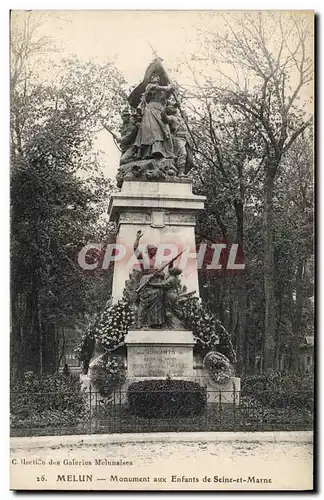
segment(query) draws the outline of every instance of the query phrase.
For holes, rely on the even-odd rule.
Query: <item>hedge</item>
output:
[[[127,398],[130,412],[140,417],[155,418],[187,417],[197,415],[202,412],[206,405],[206,401],[207,397],[205,388],[195,382],[183,380],[148,380],[133,383],[129,386]]]
[[[306,409],[313,412],[314,402],[314,375],[311,373],[284,373],[273,371],[262,374],[250,375],[242,376],[241,385],[241,396],[248,398],[256,402],[267,408],[293,408]]]
[[[87,405],[81,390],[81,385],[77,378],[70,376],[65,376],[60,374],[38,377],[32,373],[26,373],[23,378],[16,382],[11,389],[10,400],[10,410],[11,426],[16,428],[37,427],[51,426],[53,427],[70,425],[73,426],[84,420],[87,414]]]

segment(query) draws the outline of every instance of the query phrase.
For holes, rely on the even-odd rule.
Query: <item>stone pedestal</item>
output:
[[[174,379],[192,379],[193,375],[193,348],[195,341],[191,331],[156,330],[148,331],[134,330],[128,333],[125,338],[125,342],[127,346],[127,377],[129,383],[138,380],[160,378],[164,379],[169,376]]]
[[[158,268],[183,251],[182,255],[175,261],[175,265],[182,268],[181,283],[187,287],[187,291],[199,293],[195,236],[195,225],[196,213],[204,208],[205,197],[192,194],[192,181],[187,178],[174,178],[170,181],[124,180],[120,192],[115,194],[111,198],[108,210],[110,220],[117,222],[117,258],[115,258],[112,297],[114,303],[123,296],[124,285],[132,269],[138,265],[133,248],[137,233],[140,229],[144,234],[139,243],[143,250],[147,245],[154,245],[158,247],[156,258]],[[234,392],[232,380],[226,385],[215,387],[208,378],[207,374],[194,363],[193,350],[195,342],[192,332],[179,330],[132,330],[124,337],[127,348],[127,379],[121,391],[125,391],[132,382],[151,379],[184,379],[198,382],[203,386],[207,385],[210,402],[217,402],[221,398],[222,403],[237,401],[235,394],[239,389],[239,379],[233,379],[235,386]]]
[[[165,251],[164,263],[171,259],[181,251],[185,250],[184,254],[174,263],[183,269],[181,280],[183,284],[187,286],[188,292],[193,291],[199,292],[196,257],[196,250],[194,229],[195,225],[195,214],[204,208],[205,196],[197,196],[192,193],[192,185],[190,179],[178,179],[171,182],[129,181],[124,181],[120,192],[112,196],[108,210],[110,220],[117,222],[118,226],[117,244],[127,251],[121,259],[116,261],[114,267],[113,289],[112,293],[113,301],[117,301],[122,296],[125,283],[136,260],[132,259],[134,242],[138,230],[142,230],[144,235],[140,242],[141,245],[158,245],[163,253],[163,245],[175,247],[173,255]]]
[[[211,380],[206,373],[203,377],[194,377],[193,380],[201,384],[207,386],[208,396],[208,403],[227,404],[232,404],[234,403],[238,405],[240,401],[240,378],[236,377],[231,377],[226,384],[217,384]]]
[[[194,337],[190,331],[153,330],[149,331],[137,330],[133,330],[128,333],[125,338],[125,342],[127,347],[127,380],[123,387],[125,391],[131,383],[142,380],[153,379],[165,379],[169,376],[173,379],[180,379],[193,381],[207,387],[209,403],[227,404],[232,403],[239,404],[240,378],[233,377],[225,384],[215,384],[208,376],[201,365],[194,359],[193,350],[195,343]]]
[[[234,403],[238,405],[240,401],[240,378],[236,377],[231,377],[227,383],[223,384],[217,384],[211,381],[207,377],[208,402],[212,403],[225,404]]]

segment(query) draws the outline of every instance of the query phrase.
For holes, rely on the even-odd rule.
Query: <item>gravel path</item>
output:
[[[289,442],[276,443],[262,442],[232,442],[170,442],[115,444],[56,446],[49,448],[11,451],[11,488],[19,487],[59,489],[126,489],[135,488],[140,490],[149,489],[202,489],[206,488],[214,490],[227,489],[288,489],[303,490],[312,488],[312,444]],[[88,480],[81,482],[83,475],[88,476]],[[37,460],[42,460],[43,464],[37,465]],[[100,465],[96,464],[95,460],[101,460]],[[135,477],[137,481],[129,481]],[[45,479],[40,479],[44,473]],[[111,463],[118,462],[123,465]]]

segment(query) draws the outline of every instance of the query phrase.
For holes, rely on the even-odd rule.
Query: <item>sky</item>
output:
[[[37,36],[47,35],[52,38],[58,50],[55,55],[51,54],[51,58],[56,58],[58,63],[64,58],[75,55],[82,60],[91,60],[102,64],[112,60],[130,85],[136,85],[142,80],[145,70],[154,57],[153,49],[164,61],[164,65],[170,76],[183,86],[193,84],[189,71],[183,63],[200,49],[199,30],[215,31],[221,35],[224,30],[224,11],[147,11],[59,10],[56,11],[33,11],[32,16],[40,21],[40,26],[37,30]],[[112,177],[116,174],[120,154],[108,132],[102,131],[95,140],[95,148],[103,151],[102,159],[106,176]],[[12,15],[12,30],[28,15],[25,11],[14,11]],[[44,76],[51,74],[51,65],[44,65]],[[243,16],[241,10],[229,13],[233,18]]]

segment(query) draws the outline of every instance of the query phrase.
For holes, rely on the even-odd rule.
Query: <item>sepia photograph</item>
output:
[[[314,164],[314,10],[80,10],[10,10],[10,342],[10,486],[11,490],[256,491],[314,491],[314,478],[315,289]]]

